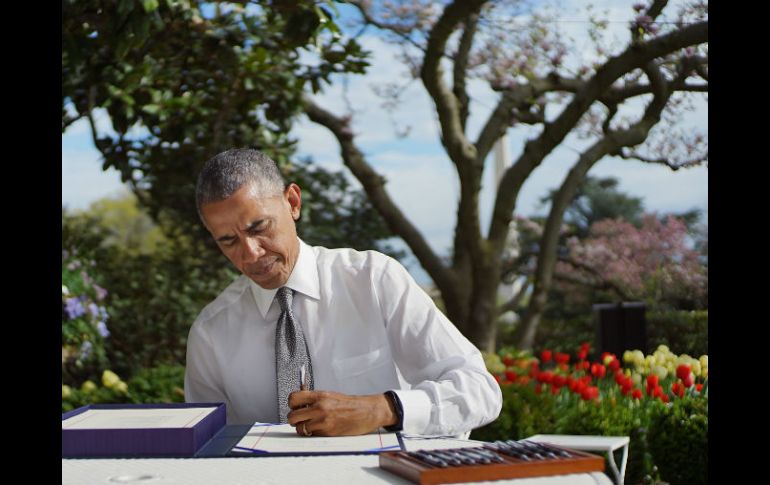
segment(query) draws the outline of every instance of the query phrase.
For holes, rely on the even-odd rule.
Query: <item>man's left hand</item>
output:
[[[292,410],[288,415],[288,423],[296,427],[297,433],[301,435],[311,433],[318,436],[345,436],[366,434],[374,431],[381,427],[396,424],[398,419],[392,403],[384,394],[379,394],[363,396],[352,396],[336,392],[322,391],[299,391],[289,394],[288,405]]]

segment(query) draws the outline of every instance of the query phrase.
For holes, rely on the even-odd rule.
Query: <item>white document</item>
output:
[[[157,408],[135,409],[90,409],[82,413],[62,421],[62,429],[144,429],[167,428],[189,428],[194,426],[210,413],[214,411],[217,407],[193,407],[189,408]]]
[[[377,432],[365,435],[336,437],[302,436],[298,435],[295,428],[288,424],[255,423],[249,431],[232,450],[237,452],[310,454],[319,453],[353,453],[387,451],[401,449],[396,433],[390,432]]]

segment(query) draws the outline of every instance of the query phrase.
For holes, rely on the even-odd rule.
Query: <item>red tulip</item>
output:
[[[550,350],[543,350],[541,353],[541,360],[544,362],[550,362],[552,358],[552,351]]]
[[[552,395],[558,395],[560,391],[560,388],[552,385],[551,390]]]
[[[656,374],[652,374],[647,376],[647,386],[655,388],[654,387],[658,386],[659,382],[659,378]]]
[[[594,386],[587,386],[581,393],[581,397],[583,400],[587,400],[598,399],[598,387]]]
[[[496,381],[496,382],[500,383],[501,381],[501,379],[499,375],[496,374],[493,376]]]
[[[619,370],[620,368],[620,362],[617,358],[613,358],[608,365],[609,369],[613,371],[613,372]]]
[[[513,366],[515,361],[511,356],[507,356],[503,358],[503,362],[507,368],[508,367]]]
[[[549,383],[552,381],[553,377],[553,373],[549,371],[544,371],[546,372],[539,372],[537,378],[538,381],[542,383]]]
[[[642,397],[642,393],[640,389],[634,389],[632,392],[632,398],[635,399],[640,400]]]
[[[625,375],[621,370],[617,370],[614,374],[614,378],[615,382],[619,385],[622,385],[625,380]]]
[[[633,386],[633,381],[629,378],[628,380],[624,380],[622,384],[621,385],[621,390],[624,395],[627,395],[631,390]]]
[[[554,359],[557,363],[562,364],[566,364],[568,363],[570,358],[569,354],[565,353],[556,352],[554,355]]]
[[[512,371],[506,371],[505,374],[507,380],[511,382],[515,381],[517,377],[517,376],[516,372]]]
[[[542,390],[542,385],[543,384],[539,383],[535,385],[535,389],[534,390],[536,394],[541,394]]]
[[[591,373],[594,377],[598,378],[602,378],[604,377],[606,373],[606,369],[604,365],[597,363],[595,363],[591,365]]]
[[[553,386],[559,388],[565,385],[568,379],[561,375],[554,375],[552,381]]]
[[[694,382],[694,373],[690,372],[683,381],[684,386],[687,388],[693,386]]]
[[[661,394],[659,397],[659,398],[662,402],[667,403],[669,402],[669,398],[667,394]]]
[[[682,364],[677,367],[676,372],[676,376],[680,379],[685,380],[687,376],[691,373],[691,367],[686,364]]]
[[[559,363],[558,366],[559,369],[564,372],[568,372],[569,371],[569,367],[568,363],[564,362],[566,363]]]
[[[697,392],[701,392],[703,386],[704,385],[699,383],[695,385],[696,389]]]

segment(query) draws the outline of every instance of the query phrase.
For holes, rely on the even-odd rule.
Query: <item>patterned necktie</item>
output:
[[[281,310],[276,329],[275,344],[278,411],[280,423],[287,423],[287,415],[290,410],[288,406],[288,397],[291,392],[300,390],[300,370],[303,364],[306,366],[308,385],[308,391],[313,389],[313,378],[312,367],[306,342],[301,326],[294,316],[292,309],[293,290],[287,287],[281,287],[276,294]]]

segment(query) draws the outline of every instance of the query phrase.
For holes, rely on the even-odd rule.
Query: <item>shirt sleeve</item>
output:
[[[185,402],[226,402],[225,394],[221,389],[222,380],[219,376],[219,369],[216,363],[214,350],[212,344],[203,331],[197,320],[188,334],[184,387]]]
[[[489,423],[498,417],[502,406],[502,393],[498,384],[487,370],[480,352],[445,316],[400,263],[388,257],[382,273],[374,276],[374,285],[383,315],[393,358],[404,379],[413,387],[408,390],[395,390],[402,403],[404,412],[403,429],[405,433],[429,435],[458,435]]]

